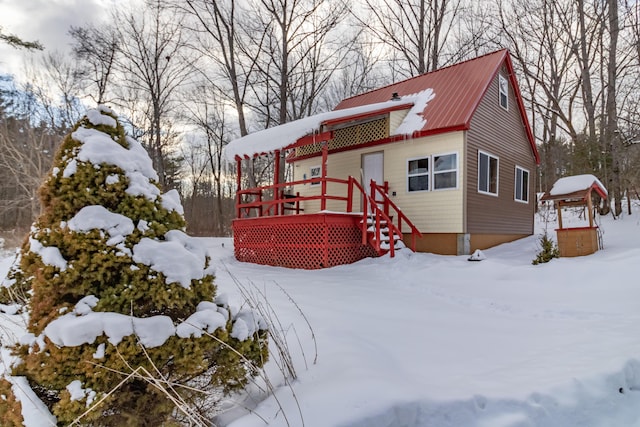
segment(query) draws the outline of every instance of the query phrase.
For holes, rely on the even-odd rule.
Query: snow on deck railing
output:
[[[345,196],[319,195],[311,196],[304,196],[285,194],[283,190],[287,187],[310,184],[316,184],[322,181],[322,178],[309,179],[269,185],[239,190],[236,193],[236,218],[243,218],[252,217],[251,213],[258,217],[283,215],[288,211],[292,210],[299,214],[302,210],[299,206],[300,202],[316,200],[334,200],[347,202],[347,212],[351,212],[352,206],[352,200],[349,195]],[[325,182],[332,182],[342,184],[348,184],[349,181],[332,178],[325,178]],[[251,201],[243,202],[244,197],[253,199]]]

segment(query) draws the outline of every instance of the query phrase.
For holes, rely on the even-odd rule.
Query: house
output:
[[[515,240],[533,234],[535,173],[539,159],[508,51],[502,50],[343,100],[334,110],[258,132],[232,142],[226,149],[226,157],[238,163],[237,219],[233,223],[237,259],[249,260],[259,247],[268,246],[272,252],[266,264],[287,265],[273,245],[284,238],[288,243],[305,241],[309,233],[290,236],[264,231],[276,222],[283,221],[291,228],[294,222],[325,221],[335,215],[354,219],[347,228],[355,226],[360,232],[354,232],[352,238],[359,246],[358,255],[345,257],[345,262],[394,250],[401,239],[415,250],[442,254],[467,255],[476,250]],[[270,153],[274,156],[276,172],[280,167],[280,154],[285,152],[294,172],[292,182],[280,183],[275,172],[273,184],[257,189],[242,189],[242,159]],[[323,237],[311,246],[324,249],[332,245],[330,228],[315,232]],[[323,260],[306,269],[333,265],[324,253]],[[250,236],[259,224],[266,227],[261,236]],[[333,245],[337,248],[348,244],[337,240]],[[251,239],[262,242],[249,249]]]

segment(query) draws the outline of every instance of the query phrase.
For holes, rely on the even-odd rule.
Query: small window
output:
[[[479,152],[478,161],[478,192],[496,195],[498,194],[498,158],[483,152]]]
[[[508,110],[508,82],[506,78],[501,75],[499,75],[499,100],[501,107],[505,109],[506,110]]]
[[[521,202],[528,203],[529,183],[529,171],[526,170],[517,166],[516,165],[515,186],[515,200]]]
[[[408,178],[408,192],[421,191],[425,191],[429,190],[429,157],[424,158],[408,160],[408,170],[407,174]]]
[[[433,156],[433,184],[434,190],[457,188],[457,153],[451,154],[439,155]]]

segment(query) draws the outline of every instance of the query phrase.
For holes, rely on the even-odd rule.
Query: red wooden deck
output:
[[[388,187],[387,182],[381,186],[370,180],[371,194],[367,194],[361,184],[350,175],[346,180],[327,177],[328,144],[322,144],[322,162],[320,178],[283,183],[278,182],[279,152],[276,152],[273,184],[254,188],[242,189],[242,159],[237,158],[236,218],[232,223],[235,256],[239,261],[292,268],[316,269],[351,263],[367,257],[379,256],[388,252],[394,257],[396,243],[403,239],[402,223],[409,227],[412,238],[411,248],[415,251],[415,242],[422,234],[389,198],[387,193]],[[302,184],[320,184],[320,195],[303,197],[298,194],[286,197],[284,190]],[[326,212],[327,200],[345,202],[345,213]],[[320,212],[304,212],[301,203],[317,199],[320,203]],[[338,195],[327,194],[328,182],[344,185],[344,192]],[[353,197],[363,197],[363,212],[353,212]]]
[[[364,258],[379,256],[376,251],[370,244],[363,244],[362,227],[362,214],[337,213],[319,212],[321,213],[234,219],[233,223],[235,256],[239,261],[268,265],[307,269],[317,269],[352,263]]]

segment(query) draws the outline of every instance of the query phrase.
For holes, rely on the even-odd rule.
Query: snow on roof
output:
[[[552,188],[549,192],[549,196],[555,196],[567,194],[582,191],[591,188],[594,184],[602,190],[606,196],[608,193],[605,187],[598,178],[591,174],[580,175],[570,176],[558,179],[554,184]]]
[[[401,102],[413,104],[407,115],[392,135],[409,135],[423,128],[426,121],[422,114],[427,105],[436,95],[430,88],[415,94],[403,96],[398,100],[393,100],[350,108],[326,112],[307,117],[270,128],[255,132],[230,142],[224,149],[224,156],[231,163],[237,156],[242,157],[281,150],[294,143],[300,138],[313,133],[318,130],[324,122],[384,110],[396,106]]]

